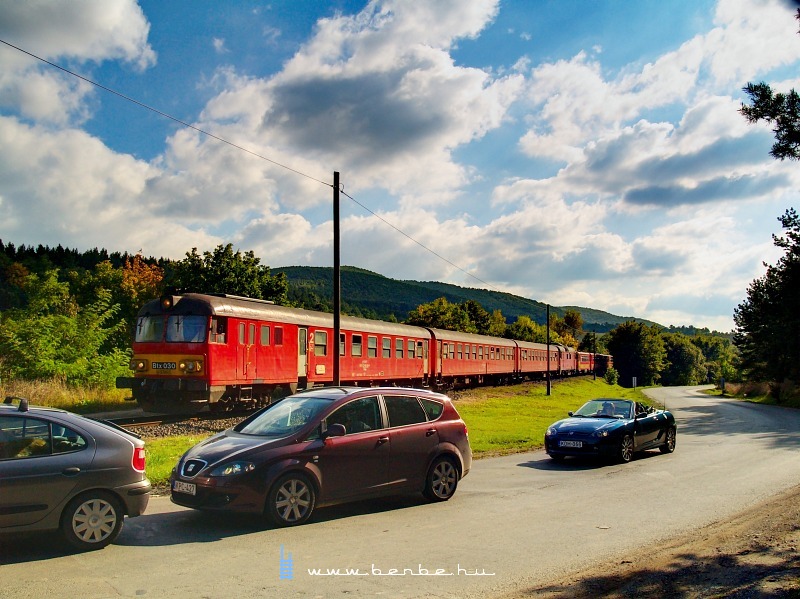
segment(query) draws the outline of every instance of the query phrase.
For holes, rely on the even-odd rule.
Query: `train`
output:
[[[544,378],[548,372],[555,377],[592,373],[603,374],[613,363],[611,356],[577,351],[560,344],[544,344],[346,316],[341,317],[338,345],[333,342],[333,314],[276,305],[268,301],[225,294],[189,293],[163,296],[146,303],[138,312],[133,339],[133,358],[129,364],[134,376],[116,378],[116,388],[132,389],[132,397],[145,412],[176,413],[260,408],[300,389],[334,384],[334,351],[339,351],[339,384],[355,386],[408,386],[441,390]]]

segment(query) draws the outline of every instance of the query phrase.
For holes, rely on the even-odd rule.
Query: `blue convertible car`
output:
[[[676,443],[676,423],[673,415],[668,410],[658,410],[640,403],[621,399],[602,398],[589,401],[575,412],[569,412],[570,417],[556,422],[547,429],[545,436],[545,450],[552,458],[558,460],[568,456],[600,456],[612,458],[626,463],[631,460],[635,452],[658,448],[665,454],[674,451]]]

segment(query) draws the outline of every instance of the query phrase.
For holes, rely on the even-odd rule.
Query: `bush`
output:
[[[606,370],[606,372],[604,376],[604,380],[610,385],[616,385],[618,381],[619,377],[618,371],[612,367],[611,367]]]

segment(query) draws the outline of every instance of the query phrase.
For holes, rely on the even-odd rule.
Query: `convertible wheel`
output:
[[[316,496],[314,488],[306,476],[299,473],[290,473],[279,478],[270,491],[266,506],[268,514],[274,523],[280,526],[291,526],[301,524],[307,521],[311,516],[316,504]]]
[[[626,463],[630,462],[633,456],[633,452],[634,446],[633,438],[629,435],[625,435],[622,440],[619,449],[618,457],[621,462]]]
[[[659,448],[662,453],[671,453],[675,450],[676,442],[676,430],[674,427],[667,430],[665,443]]]
[[[80,550],[92,550],[104,548],[116,539],[123,526],[124,513],[118,499],[109,493],[99,490],[83,494],[73,499],[63,512],[61,522],[61,530],[68,543]]]
[[[450,458],[442,457],[436,459],[431,466],[427,475],[425,488],[423,494],[429,499],[433,501],[445,501],[451,498],[455,492],[457,487],[459,474],[455,465]]]

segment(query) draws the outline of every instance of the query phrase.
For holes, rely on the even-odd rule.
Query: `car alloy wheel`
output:
[[[429,499],[435,501],[445,501],[451,498],[456,490],[458,482],[458,470],[450,458],[437,458],[431,466],[426,479],[426,486],[423,494]]]
[[[625,463],[630,462],[633,456],[633,452],[634,446],[633,438],[629,435],[625,435],[622,440],[620,445],[619,456],[620,460]]]
[[[315,490],[307,478],[301,474],[290,473],[280,478],[273,486],[269,494],[268,503],[269,514],[274,522],[280,526],[288,526],[297,525],[305,522],[310,518],[315,506],[316,500]]]
[[[667,429],[665,443],[659,448],[662,453],[671,453],[675,450],[676,444],[676,430],[674,427]]]
[[[62,532],[66,540],[74,547],[81,550],[91,550],[104,548],[116,539],[122,529],[124,514],[118,500],[109,493],[101,491],[95,491],[77,497],[71,501],[63,513],[61,525]]]

